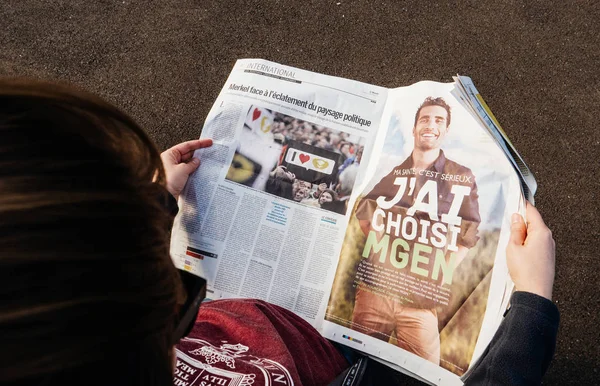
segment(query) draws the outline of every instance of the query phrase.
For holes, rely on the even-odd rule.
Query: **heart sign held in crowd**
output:
[[[298,141],[292,140],[288,141],[281,160],[281,165],[287,167],[288,171],[292,172],[297,179],[317,184],[322,183],[335,183],[337,179],[338,168],[340,164],[340,154],[315,146]]]
[[[290,148],[287,152],[285,160],[288,164],[295,165],[310,170],[329,175],[333,172],[335,164],[334,160],[326,158],[322,156],[318,156],[314,154],[294,148]]]
[[[272,135],[271,131],[273,126],[273,114],[268,110],[263,108],[252,106],[248,112],[245,121],[245,126],[247,127],[265,141],[270,143],[272,140]]]

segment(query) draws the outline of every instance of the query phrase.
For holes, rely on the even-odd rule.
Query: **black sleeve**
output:
[[[164,208],[170,213],[173,218],[177,215],[178,211],[179,210],[177,201],[173,195],[169,193],[167,193],[161,198],[161,202]]]
[[[539,385],[549,365],[555,351],[556,339],[559,322],[559,311],[553,302],[540,296],[526,292],[515,292],[511,299],[511,305],[504,319],[490,344],[465,380],[465,385]]]

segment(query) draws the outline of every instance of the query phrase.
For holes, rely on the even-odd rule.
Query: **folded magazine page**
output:
[[[455,95],[458,95],[459,99],[464,100],[466,106],[471,109],[474,115],[479,118],[481,123],[488,131],[512,163],[520,179],[523,194],[525,198],[533,204],[534,202],[534,197],[537,187],[537,183],[532,173],[521,157],[493,114],[469,77],[463,76],[456,76],[454,79],[457,86]]]
[[[390,90],[380,132],[366,171],[367,179],[353,190],[355,194],[350,202],[351,212],[328,304],[323,331],[326,337],[384,360],[392,367],[402,367],[404,372],[412,373],[432,384],[460,384],[460,378],[487,346],[500,322],[508,275],[505,258],[510,226],[510,214],[519,210],[521,195],[517,175],[510,162],[496,142],[473,114],[455,95],[456,84],[421,82],[412,86]]]
[[[213,138],[214,146],[197,152],[202,162],[188,182],[179,202],[180,210],[173,227],[171,253],[176,266],[206,278],[208,298],[255,298],[265,300],[293,311],[318,328],[323,318],[349,214],[348,203],[355,186],[363,180],[364,162],[371,152],[387,97],[387,89],[349,80],[322,75],[262,60],[245,59],[237,62],[207,118],[201,136]]]

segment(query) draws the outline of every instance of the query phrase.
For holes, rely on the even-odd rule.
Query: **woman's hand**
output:
[[[199,139],[180,143],[161,153],[161,157],[166,174],[167,184],[166,189],[177,199],[184,188],[190,174],[196,170],[200,164],[200,159],[193,157],[194,152],[199,149],[212,146],[212,139]]]
[[[545,224],[540,214],[534,206],[527,202],[526,213],[528,227],[525,223],[521,215],[514,213],[512,217],[510,239],[507,249],[507,263],[509,272],[517,290],[529,292],[539,295],[551,300],[555,273],[555,244],[551,232]]]

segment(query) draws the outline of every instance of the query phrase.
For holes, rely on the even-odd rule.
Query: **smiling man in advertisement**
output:
[[[437,364],[440,360],[440,342],[436,306],[447,305],[450,299],[449,289],[454,271],[478,240],[478,228],[480,221],[477,187],[474,176],[470,169],[446,158],[441,146],[450,128],[451,118],[450,106],[441,98],[428,97],[418,108],[413,125],[414,148],[409,157],[379,181],[359,203],[355,214],[361,229],[367,237],[355,278],[356,291],[352,322],[353,329],[385,341],[395,337],[398,346]]]

